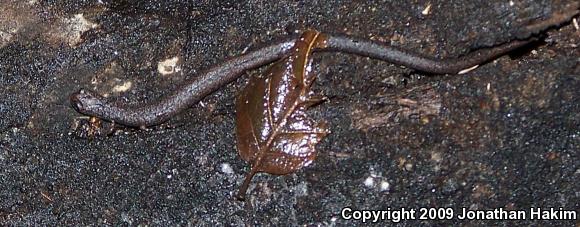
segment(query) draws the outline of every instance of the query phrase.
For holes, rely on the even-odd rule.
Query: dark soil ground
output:
[[[341,208],[366,209],[385,209],[453,208],[457,215],[462,207],[477,210],[501,208],[515,210],[552,207],[578,211],[580,207],[580,104],[579,30],[572,22],[546,33],[544,41],[510,56],[504,56],[464,75],[428,75],[387,63],[356,56],[334,53],[315,54],[316,71],[320,72],[314,90],[330,97],[328,101],[310,110],[315,117],[327,121],[332,133],[317,146],[318,158],[312,165],[287,176],[257,175],[251,184],[246,203],[233,198],[249,167],[238,156],[235,145],[235,98],[247,81],[246,76],[225,87],[165,124],[145,130],[122,128],[110,136],[102,129],[90,128],[86,119],[69,106],[68,96],[80,88],[90,89],[123,103],[138,104],[158,98],[204,69],[245,51],[308,28],[330,33],[345,33],[370,38],[434,57],[456,57],[478,48],[504,43],[517,37],[521,27],[562,10],[574,0],[536,0],[402,1],[394,0],[372,1],[141,1],[32,1],[0,0],[0,225],[243,225],[266,224],[315,225],[350,225],[362,222],[341,219]],[[400,225],[464,224],[468,226],[491,222],[454,219],[443,221],[404,221]],[[579,221],[523,221],[496,223],[505,226],[518,224],[579,226]],[[161,61],[178,58],[175,66],[158,66]],[[163,76],[159,71],[177,71]],[[110,127],[109,123],[101,123],[100,128]]]

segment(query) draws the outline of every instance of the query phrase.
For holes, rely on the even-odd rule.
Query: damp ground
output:
[[[250,167],[237,155],[235,136],[235,98],[251,75],[260,73],[264,68],[247,72],[245,76],[226,86],[163,125],[143,130],[119,127],[110,134],[106,121],[92,128],[87,119],[70,108],[68,96],[81,88],[93,90],[117,102],[138,105],[159,98],[206,68],[265,44],[309,28],[329,33],[343,33],[372,39],[438,58],[456,57],[473,50],[506,42],[516,37],[520,28],[534,21],[545,19],[574,1],[525,0],[521,1],[476,0],[464,1],[279,1],[250,1],[242,4],[231,1],[139,1],[0,1],[0,225],[244,225],[267,224],[316,225],[352,225],[360,222],[340,218],[343,207],[370,210],[437,208],[452,208],[457,214],[463,207],[475,210],[502,208],[506,210],[528,210],[532,207],[578,210],[580,197],[580,104],[579,31],[573,22],[546,33],[543,41],[509,56],[504,56],[463,75],[429,75],[387,63],[356,56],[334,53],[315,54],[316,70],[319,74],[313,90],[328,97],[327,101],[311,109],[312,115],[327,122],[332,133],[317,146],[318,158],[313,164],[293,174],[283,176],[257,175],[249,188],[246,203],[233,198]],[[443,225],[463,223],[476,225],[482,222],[453,220],[435,222]],[[574,221],[550,221],[542,224],[578,224]],[[404,221],[401,225],[416,226],[418,221]]]

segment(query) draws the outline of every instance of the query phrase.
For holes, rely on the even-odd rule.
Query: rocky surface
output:
[[[474,49],[506,42],[520,35],[520,29],[534,21],[545,19],[574,1],[525,0],[521,1],[478,0],[460,1],[300,1],[154,1],[30,1],[0,0],[0,214],[0,225],[215,225],[291,224],[296,225],[350,225],[362,222],[341,219],[341,208],[366,209],[410,209],[447,207],[459,212],[461,208],[527,210],[532,207],[580,210],[580,105],[579,30],[572,23],[546,33],[544,41],[510,56],[504,56],[464,75],[452,76],[428,75],[387,63],[355,56],[333,53],[315,54],[319,76],[313,89],[330,97],[328,101],[310,110],[313,115],[328,122],[332,133],[316,147],[320,154],[315,162],[297,173],[284,176],[258,175],[250,186],[247,202],[236,201],[233,196],[249,168],[238,156],[235,145],[234,124],[234,99],[247,81],[247,77],[240,78],[164,125],[144,130],[119,127],[114,133],[100,132],[111,125],[103,123],[97,129],[87,126],[87,120],[69,106],[68,96],[80,88],[92,89],[119,102],[137,104],[156,99],[206,68],[268,42],[311,27],[327,33],[343,33],[370,38],[435,57],[457,57]],[[489,222],[452,219],[421,224],[480,224]],[[546,225],[578,225],[578,221],[546,221]],[[417,221],[405,221],[398,224],[416,226]],[[502,222],[506,227],[516,222]],[[520,224],[538,223],[524,220]]]

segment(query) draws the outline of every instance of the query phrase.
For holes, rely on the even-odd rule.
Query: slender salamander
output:
[[[135,127],[143,127],[161,124],[180,112],[198,102],[203,98],[239,77],[243,72],[272,62],[285,56],[294,44],[296,38],[291,38],[270,45],[231,59],[209,69],[186,83],[181,87],[170,94],[153,103],[137,106],[123,106],[109,102],[102,96],[84,89],[79,90],[70,96],[70,100],[74,109],[83,114],[96,117],[123,125]],[[331,51],[348,53],[372,58],[401,65],[424,72],[438,74],[454,74],[471,67],[484,63],[525,45],[536,39],[517,40],[495,47],[470,53],[458,59],[439,60],[421,55],[373,41],[339,35],[326,35],[326,47],[318,49],[316,51]]]

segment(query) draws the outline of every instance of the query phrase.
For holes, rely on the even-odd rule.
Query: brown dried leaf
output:
[[[306,109],[311,105],[320,101],[319,97],[313,95],[309,88],[316,77],[311,71],[311,61],[310,56],[314,48],[323,47],[326,41],[323,35],[315,31],[306,31],[296,43],[293,52],[287,57],[273,64],[262,77],[255,77],[251,79],[236,101],[237,122],[236,123],[237,143],[239,154],[246,161],[251,163],[252,167],[238,193],[238,198],[243,199],[250,181],[257,172],[265,172],[279,175],[292,173],[305,166],[309,165],[316,157],[315,146],[328,132],[324,123],[315,121],[305,114]]]

